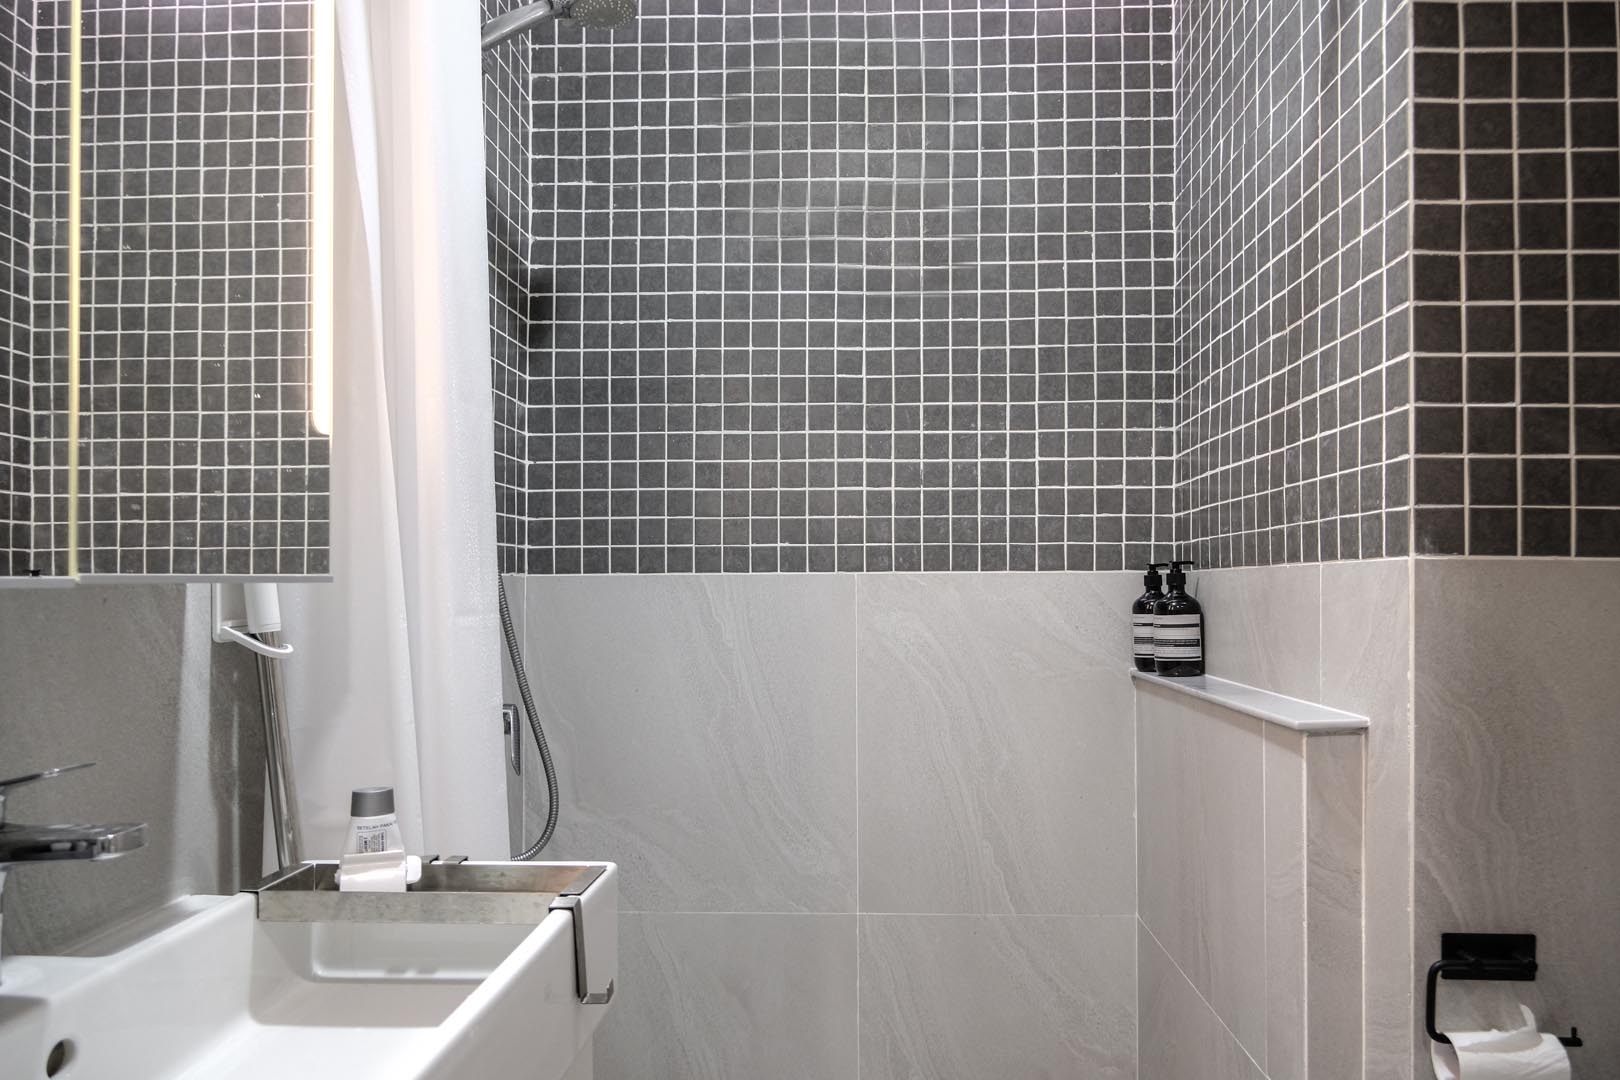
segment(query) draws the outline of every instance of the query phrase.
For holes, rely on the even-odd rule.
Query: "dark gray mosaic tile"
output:
[[[503,567],[540,573],[1102,569],[1138,563],[1169,545],[1172,529],[1175,330],[1170,6],[1164,3],[949,11],[912,3],[826,12],[807,5],[674,4],[606,37],[553,26],[485,66],[492,229],[528,208],[528,251],[494,251],[492,277],[527,289],[528,309],[494,300],[496,425]],[[527,65],[528,110],[510,89]],[[518,161],[509,147],[526,136],[530,153]]]
[[[1602,555],[1611,547],[1611,511],[1620,501],[1614,470],[1620,463],[1620,411],[1610,390],[1620,343],[1620,106],[1618,99],[1615,3],[1465,4],[1459,40],[1452,40],[1444,4],[1415,4],[1413,74],[1419,107],[1434,116],[1461,109],[1464,152],[1420,154],[1414,241],[1420,249],[1461,252],[1459,294],[1454,296],[1445,263],[1420,262],[1416,296],[1421,302],[1413,384],[1418,401],[1466,406],[1439,409],[1421,403],[1414,417],[1416,536],[1419,553],[1489,555]],[[1449,137],[1437,127],[1418,128],[1415,135],[1424,146],[1443,151]],[[1461,230],[1450,232],[1450,216],[1460,215]],[[1461,57],[1461,82],[1448,83]]]
[[[1461,139],[1458,107],[1409,110],[1406,86],[1407,7],[1367,1],[1328,8],[1276,0],[1261,4],[1178,7],[1176,68],[1179,142],[1176,153],[1179,313],[1177,435],[1178,542],[1204,567],[1372,557],[1406,551],[1407,301],[1460,296],[1458,259],[1405,261],[1415,229],[1420,250],[1459,251],[1457,212],[1407,217],[1408,121],[1424,134],[1419,146],[1456,147]],[[1420,39],[1456,40],[1455,6],[1420,5],[1413,29]],[[1421,187],[1450,193],[1458,182],[1456,166],[1433,155],[1415,175]],[[1420,319],[1412,329],[1419,340],[1445,339],[1445,329]],[[1392,393],[1392,369],[1403,376]]]

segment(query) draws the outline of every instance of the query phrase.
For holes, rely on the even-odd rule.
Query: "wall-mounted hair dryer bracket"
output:
[[[214,584],[211,590],[212,639],[218,643],[235,643],[269,659],[280,660],[293,654],[295,648],[289,644],[277,643],[273,644],[260,640],[259,635],[267,633],[279,634],[282,625],[276,585],[263,583],[240,584]]]
[[[1435,1029],[1438,978],[1489,981],[1534,981],[1537,975],[1536,938],[1535,934],[1497,933],[1442,933],[1441,958],[1429,967],[1426,984],[1425,1029],[1429,1039],[1450,1045],[1451,1039]],[[1566,1047],[1579,1047],[1584,1044],[1573,1026],[1569,1036],[1559,1036],[1559,1042]]]

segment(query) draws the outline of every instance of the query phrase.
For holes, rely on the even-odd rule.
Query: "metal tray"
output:
[[[516,862],[424,862],[421,879],[403,892],[343,892],[336,887],[336,861],[305,862],[271,875],[246,891],[257,895],[257,916],[262,921],[501,924],[537,924],[546,918],[558,897],[580,896],[606,869],[601,864],[555,864]]]

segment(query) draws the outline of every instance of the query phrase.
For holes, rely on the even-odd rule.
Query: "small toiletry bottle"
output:
[[[1131,609],[1132,625],[1133,658],[1137,671],[1152,672],[1156,671],[1154,617],[1156,602],[1164,597],[1159,570],[1169,564],[1149,563],[1144,579],[1145,591],[1134,602]]]
[[[1171,561],[1167,592],[1154,606],[1154,652],[1156,673],[1162,676],[1181,677],[1195,676],[1204,674],[1203,624],[1201,604],[1185,591],[1186,575],[1182,568],[1194,565],[1191,561]]]
[[[350,854],[382,852],[392,850],[403,851],[403,840],[395,812],[394,793],[392,787],[371,787],[354,790],[351,795],[351,823],[345,853]]]

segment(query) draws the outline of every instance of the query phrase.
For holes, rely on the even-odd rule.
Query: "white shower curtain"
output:
[[[337,0],[339,88],[335,180],[335,345],[331,584],[283,586],[284,637],[298,652],[284,665],[304,858],[330,858],[341,850],[352,787],[392,784],[406,844],[413,851],[500,859],[508,856],[501,705],[479,27],[478,0]]]

